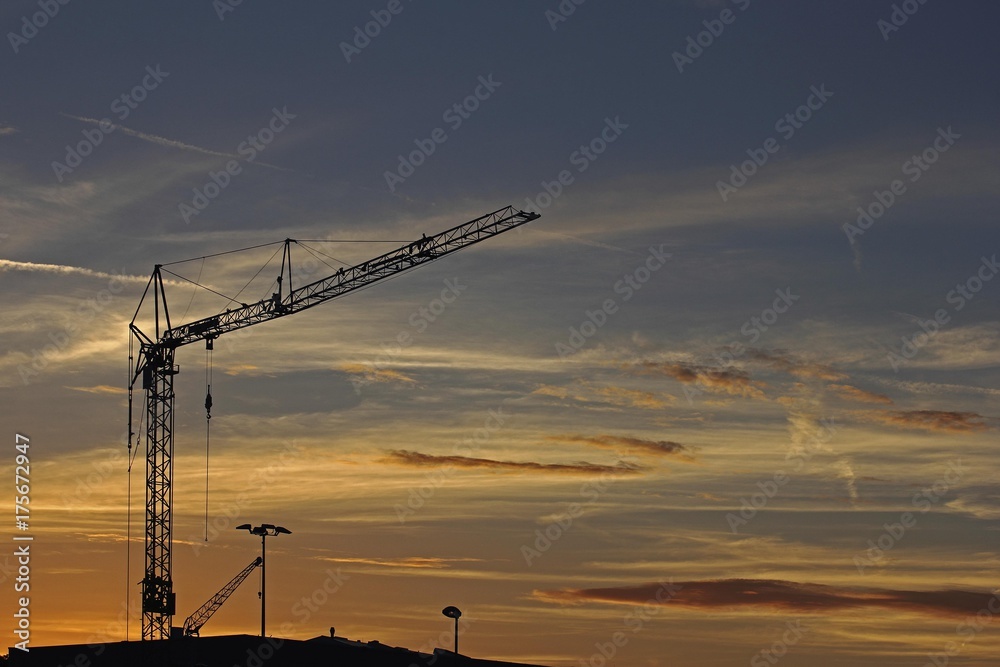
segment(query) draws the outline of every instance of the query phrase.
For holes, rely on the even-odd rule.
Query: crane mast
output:
[[[172,554],[174,394],[173,378],[180,371],[175,362],[176,348],[202,340],[211,348],[212,342],[222,334],[299,312],[424,264],[537,219],[541,215],[508,206],[429,237],[425,236],[395,250],[302,286],[294,287],[290,257],[291,239],[286,239],[281,275],[278,279],[278,291],[268,298],[208,317],[175,326],[171,322],[160,264],[156,265],[130,326],[131,337],[139,346],[129,387],[129,437],[132,442],[133,392],[139,379],[145,398],[146,456],[145,572],[142,584],[143,641],[169,638],[171,621],[176,609],[172,578]],[[135,322],[147,297],[153,300],[153,332],[143,332]]]

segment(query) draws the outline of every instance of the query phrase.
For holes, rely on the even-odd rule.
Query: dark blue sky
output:
[[[217,344],[212,516],[256,522],[291,516],[297,541],[280,548],[273,618],[283,621],[332,565],[353,576],[334,609],[282,632],[308,638],[335,624],[346,635],[420,648],[440,630],[426,616],[454,603],[478,620],[466,643],[471,654],[557,665],[585,663],[655,582],[671,577],[691,591],[622,646],[616,665],[661,665],[673,654],[704,665],[745,664],[780,638],[786,623],[804,619],[810,631],[781,665],[908,665],[955,638],[954,600],[996,587],[995,549],[985,540],[1000,516],[995,449],[1000,360],[998,169],[998,5],[989,2],[688,0],[641,3],[375,1],[223,4],[223,0],[152,5],[16,0],[0,7],[4,94],[0,98],[0,392],[8,431],[28,431],[39,442],[37,494],[52,559],[39,572],[38,612],[53,620],[38,641],[88,641],[118,610],[126,481],[118,441],[125,419],[126,330],[153,265],[288,238],[386,241],[321,246],[336,258],[354,263],[509,204],[543,213],[539,221],[382,286]],[[178,383],[177,590],[185,611],[213,591],[249,547],[226,532],[203,545],[203,351],[183,349]],[[914,510],[911,493],[940,479],[957,456],[970,466],[878,565],[860,572],[854,560],[901,512]],[[180,265],[177,272],[229,294],[242,288],[273,250]],[[811,460],[736,534],[729,518],[805,446]],[[206,292],[168,284],[172,314],[192,320],[225,307]],[[272,481],[247,488],[244,472],[294,445],[295,456]],[[1000,648],[994,632],[968,643],[954,664],[988,665]],[[514,415],[471,455],[454,450],[500,408]],[[216,632],[243,632],[253,625],[253,595],[220,617]],[[423,329],[413,325],[440,295],[449,279],[468,287]],[[565,532],[536,562],[522,557],[553,524]],[[649,263],[658,265],[638,290],[618,289]],[[886,602],[841,606],[862,587]],[[265,295],[277,267],[269,266],[247,292]],[[345,59],[344,47],[366,28],[374,35]],[[948,321],[922,340],[927,321],[943,309]],[[411,519],[398,518],[415,494],[422,500]],[[386,353],[403,332],[413,343]],[[241,491],[253,501],[232,511]],[[388,616],[379,600],[399,602]]]

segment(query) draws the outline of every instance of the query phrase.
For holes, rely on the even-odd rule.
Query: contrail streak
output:
[[[119,130],[123,133],[158,145],[209,155],[242,160],[241,156],[234,154],[216,151],[199,147],[170,139],[134,130],[107,121],[83,117],[62,113],[64,117],[91,124],[98,125],[105,121],[115,130]],[[257,160],[253,160],[252,164],[282,171],[293,171],[293,170]]]
[[[16,261],[4,259],[0,259],[0,272],[13,271],[36,272],[79,275],[95,278],[133,283],[145,283],[149,280],[149,276],[142,276],[123,274],[115,274],[92,270],[87,268],[64,265]],[[175,284],[177,281],[168,281]]]

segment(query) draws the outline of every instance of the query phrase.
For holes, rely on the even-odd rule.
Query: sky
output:
[[[996,6],[993,2],[685,0],[639,3],[566,0],[431,3],[414,0],[277,3],[219,0],[162,5],[11,0],[1,8],[4,95],[0,99],[0,359],[5,479],[15,476],[17,434],[30,438],[29,532],[6,525],[1,570],[5,646],[17,643],[17,535],[30,534],[30,646],[139,639],[138,584],[143,575],[144,442],[127,449],[129,325],[154,266],[170,263],[166,291],[173,324],[191,321],[272,294],[283,239],[292,238],[293,283],[312,280],[508,205],[542,214],[525,226],[355,294],[219,338],[209,365],[201,343],[177,352],[173,555],[178,624],[256,557],[260,545],[237,524],[275,523],[293,532],[268,539],[267,633],[297,639],[329,634],[423,650],[451,646],[453,625],[439,610],[458,605],[463,654],[566,667],[701,665],[988,665],[1000,651],[998,399],[1000,395],[1000,254]],[[257,633],[260,613],[254,574],[205,627],[202,634]],[[214,396],[209,445],[203,404],[208,379]]]

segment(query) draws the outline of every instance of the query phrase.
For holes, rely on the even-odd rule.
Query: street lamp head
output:
[[[291,534],[291,531],[286,528],[272,524],[262,524],[259,526],[254,527],[249,524],[242,524],[236,527],[237,530],[248,530],[251,534],[264,537],[265,536],[275,536],[279,534]]]
[[[462,613],[457,607],[453,606],[448,606],[442,610],[442,614],[447,617],[457,619],[461,617]]]

